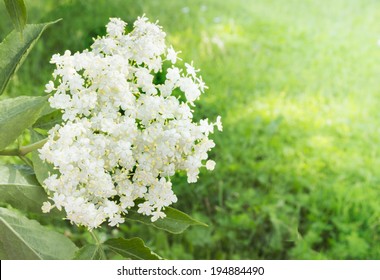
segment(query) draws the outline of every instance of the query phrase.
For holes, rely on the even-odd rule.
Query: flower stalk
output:
[[[0,151],[0,156],[13,156],[24,157],[29,153],[33,151],[43,147],[43,146],[47,141],[48,139],[46,138],[39,141],[26,146],[18,147],[20,148],[6,149]]]

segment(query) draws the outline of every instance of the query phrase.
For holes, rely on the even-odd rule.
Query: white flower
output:
[[[193,62],[190,63],[192,64],[185,63],[186,70],[188,74],[189,75],[190,75],[194,78],[196,78],[197,74],[196,73],[200,71],[198,70],[196,70],[193,66]]]
[[[166,78],[172,83],[175,84],[181,77],[181,70],[179,68],[173,67],[167,70]]]
[[[106,207],[104,209],[104,213],[108,214],[110,216],[114,216],[114,214],[118,213],[119,209],[118,205],[113,201],[111,201],[107,200],[105,204],[106,204]]]
[[[47,83],[45,87],[45,92],[48,93],[53,92],[51,91],[55,90],[54,84],[53,81],[49,81],[48,85]]]
[[[205,163],[207,164],[205,165],[208,170],[214,170],[216,164],[215,161],[211,160],[209,160]]]
[[[154,222],[159,219],[161,218],[165,218],[166,216],[166,214],[164,212],[160,211],[154,211],[152,214],[152,216],[151,221]]]
[[[209,135],[209,133],[213,133],[214,131],[214,126],[213,124],[209,124],[208,119],[204,119],[206,120],[200,120],[200,126],[202,133],[205,133],[205,135]]]
[[[150,203],[151,202],[147,201],[143,203],[141,203],[138,205],[139,209],[138,208],[138,213],[145,215],[151,215],[153,208],[150,204]]]
[[[221,120],[221,116],[218,116],[216,120],[215,126],[216,125],[219,131],[223,131],[223,128]]]
[[[176,52],[173,48],[172,46],[167,49],[167,55],[166,59],[170,61],[171,61],[172,64],[175,64],[178,58],[177,56],[179,52]]]
[[[201,92],[198,87],[198,86],[191,78],[187,77],[182,77],[179,82],[180,89],[184,92],[187,100],[188,101],[192,104],[197,99],[198,99],[201,94]]]
[[[50,202],[43,202],[42,208],[42,212],[45,213],[46,213],[50,212],[53,207],[52,206]]]
[[[65,203],[65,194],[64,196],[61,192],[61,194],[56,193],[58,192],[54,193],[54,195],[52,199],[54,202],[55,208],[56,206],[58,210],[61,210],[62,207]]]
[[[178,52],[165,45],[165,34],[161,27],[142,16],[135,21],[134,28],[129,34],[125,34],[126,22],[112,17],[106,27],[107,35],[95,40],[90,50],[71,54],[70,50],[61,55],[53,55],[51,62],[56,65],[53,75],[54,81],[50,81],[46,86],[46,91],[54,94],[49,98],[50,106],[63,112],[63,123],[50,129],[47,143],[39,150],[41,159],[52,164],[59,173],[50,176],[43,182],[52,202],[45,202],[42,207],[44,213],[55,207],[60,210],[64,207],[68,219],[73,223],[93,229],[107,221],[110,226],[118,226],[128,214],[129,209],[136,207],[138,213],[148,216],[154,221],[166,217],[164,209],[177,201],[169,178],[179,171],[186,171],[189,183],[197,182],[200,168],[205,167],[211,171],[215,166],[215,162],[208,160],[208,152],[216,145],[207,137],[214,132],[214,127],[222,129],[221,118],[217,116],[216,123],[209,123],[208,118],[197,123],[192,120],[194,103],[207,88],[192,63],[185,64],[186,72],[175,66]],[[171,64],[162,76],[165,80],[160,84],[155,81],[155,76],[161,69],[164,61]],[[174,90],[181,91],[185,101],[172,94]]]
[[[118,18],[110,18],[110,22],[107,24],[106,28],[107,32],[110,36],[117,37],[122,36],[124,32],[125,26],[127,25],[125,22]]]
[[[113,217],[110,217],[109,220],[109,225],[112,226],[117,226],[121,223],[124,223],[125,219],[123,218],[118,214]]]

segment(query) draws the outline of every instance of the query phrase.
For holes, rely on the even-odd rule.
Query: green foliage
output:
[[[15,27],[18,32],[22,33],[23,30],[26,24],[27,18],[27,13],[24,1],[22,0],[4,0],[7,10]]]
[[[18,69],[21,65],[33,47],[36,42],[47,27],[57,22],[58,21],[39,24],[30,24],[26,25],[23,33],[23,37],[22,41],[18,35],[17,37],[16,31],[12,31],[0,44],[0,95],[2,94],[6,87],[10,79]]]
[[[44,180],[48,178],[50,175],[54,174],[58,174],[58,172],[54,167],[52,164],[42,161],[40,157],[39,156],[38,150],[34,150],[32,153],[32,160],[34,172],[37,179],[40,184],[43,185]],[[31,141],[34,143],[43,140],[45,137],[41,135],[33,130],[31,130]]]
[[[63,123],[62,122],[62,113],[58,110],[53,110],[52,112],[50,107],[49,109],[47,109],[43,110],[42,115],[38,120],[34,123],[33,128],[47,131],[49,130],[57,124]]]
[[[105,260],[107,259],[103,248],[102,249],[103,245],[101,244],[97,245],[93,244],[88,244],[79,249],[78,251],[74,258],[76,260]]]
[[[160,219],[152,223],[150,217],[144,216],[137,213],[137,209],[130,209],[126,217],[128,220],[137,221],[169,232],[175,234],[179,234],[185,231],[188,227],[192,225],[205,226],[207,227],[207,225],[192,218],[188,215],[178,210],[171,207],[166,207],[164,211],[166,215],[165,219]]]
[[[126,239],[122,238],[112,239],[107,240],[104,244],[108,250],[111,250],[119,254],[123,257],[135,260],[157,260],[161,258],[150,250],[148,247],[146,247],[143,241],[139,238]]]
[[[103,243],[93,244],[89,244],[82,247],[77,253],[74,259],[81,260],[104,260],[109,258],[111,252],[120,256],[127,259],[138,260],[156,260],[161,259],[158,255],[152,252],[149,248],[145,246],[144,242],[139,238],[123,239],[125,238],[116,238],[107,240]]]
[[[35,221],[26,218],[15,211],[2,208],[0,208],[0,259],[71,259],[74,255],[77,249],[77,247],[66,237],[41,225]]]
[[[19,137],[22,132],[26,129],[33,125],[36,120],[40,117],[40,114],[47,102],[47,97],[41,97],[21,96],[21,97],[5,99],[0,102],[0,151],[6,147]]]
[[[25,211],[29,211],[35,213],[41,213],[41,207],[43,202],[48,200],[45,192],[37,180],[32,169],[26,166],[4,165],[0,165],[0,202],[8,204],[15,208]]]

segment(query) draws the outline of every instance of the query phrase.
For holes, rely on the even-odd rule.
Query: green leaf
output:
[[[135,260],[157,260],[162,259],[158,255],[154,253],[147,247],[145,245],[142,239],[138,238],[125,239],[123,238],[118,238],[116,239],[111,239],[107,240],[104,244],[106,248],[114,252],[119,254],[123,257]]]
[[[153,226],[157,228],[165,230],[174,234],[180,234],[190,226],[194,225],[205,226],[207,227],[207,225],[194,219],[188,215],[180,211],[170,207],[166,207],[165,210],[166,218],[160,219],[152,223],[150,217],[141,215],[142,214],[137,213],[137,209],[135,208],[128,210],[128,214],[126,215],[126,219],[140,222],[149,225]]]
[[[3,93],[9,81],[12,76],[19,68],[30,51],[45,29],[49,26],[57,22],[56,20],[55,22],[51,22],[39,24],[27,24],[23,32],[23,40],[20,40],[19,36],[15,30],[10,33],[3,41],[0,45],[0,95]]]
[[[28,211],[36,213],[42,213],[41,207],[44,201],[48,201],[47,196],[44,190],[38,182],[34,174],[32,169],[26,166],[4,165],[0,165],[0,202],[9,204],[13,207],[24,211]]]
[[[45,130],[49,130],[57,124],[61,124],[63,120],[62,119],[62,112],[59,110],[54,110],[49,113],[45,114],[42,111],[41,114],[42,116],[34,123],[33,128],[41,129]]]
[[[58,170],[54,168],[52,164],[45,162],[40,159],[38,150],[36,150],[32,152],[32,159],[34,171],[36,175],[38,181],[42,186],[44,181],[44,180],[53,174],[58,174]],[[32,130],[31,131],[31,139],[33,143],[42,140],[42,139],[47,138]]]
[[[7,259],[72,259],[77,251],[77,248],[72,241],[63,235],[51,230],[48,228],[41,225],[37,222],[26,218],[15,211],[3,208],[0,208],[0,259]]]
[[[87,245],[86,245],[79,250],[77,252],[74,258],[76,260],[105,260],[106,258],[103,248],[101,244],[99,245],[89,244]]]
[[[15,27],[17,31],[22,32],[25,26],[27,18],[27,14],[25,5],[23,0],[4,0],[6,7],[7,10]]]
[[[23,96],[19,96],[21,97],[7,99],[0,101],[0,150],[4,149],[4,148],[10,144],[27,128],[34,124],[35,121],[39,118],[41,110],[43,109],[47,102],[47,96],[41,97]]]

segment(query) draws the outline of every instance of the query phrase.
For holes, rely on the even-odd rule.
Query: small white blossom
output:
[[[193,113],[194,103],[207,88],[192,63],[185,65],[185,71],[175,66],[178,52],[165,44],[165,34],[161,27],[142,16],[136,20],[130,33],[125,33],[126,22],[112,17],[106,27],[107,35],[96,39],[90,49],[72,54],[67,50],[64,55],[54,54],[51,61],[56,67],[53,73],[54,81],[50,81],[46,86],[46,92],[53,94],[49,99],[50,107],[62,110],[64,122],[50,129],[47,143],[39,150],[41,159],[52,164],[59,173],[49,176],[44,182],[51,202],[45,202],[42,207],[43,212],[48,212],[55,207],[60,210],[64,207],[68,219],[73,223],[93,229],[106,222],[111,226],[117,226],[124,221],[129,209],[136,207],[138,213],[149,216],[153,222],[165,216],[164,208],[178,201],[169,178],[178,171],[186,171],[189,184],[197,182],[200,168],[214,169],[216,163],[208,158],[208,152],[216,145],[207,137],[214,132],[215,126],[222,131],[221,117],[217,117],[216,122],[212,123],[206,119],[193,123]],[[171,63],[163,76],[166,80],[159,84],[155,80],[155,75],[162,70],[163,61]],[[171,93],[179,89],[185,98],[184,102]]]
[[[177,56],[179,52],[177,52],[173,49],[172,45],[171,47],[169,47],[167,51],[167,55],[166,59],[170,61],[171,61],[172,64],[175,64],[178,58]]]
[[[138,212],[139,213],[145,215],[151,215],[153,207],[151,206],[149,201],[145,201],[144,203],[141,203],[137,206],[139,207]]]
[[[52,206],[50,202],[43,202],[42,208],[42,212],[45,213],[46,213],[50,212],[53,207]]]
[[[112,226],[117,226],[121,223],[124,223],[125,219],[123,218],[118,214],[114,216],[109,218],[109,225]]]
[[[123,35],[125,27],[127,25],[125,22],[118,18],[110,18],[110,22],[107,24],[106,29],[109,36],[118,37]]]
[[[152,213],[152,219],[151,217],[152,222],[154,222],[159,219],[161,218],[165,218],[166,216],[166,214],[164,212],[160,211],[156,211]]]
[[[53,81],[49,81],[48,85],[47,83],[45,87],[45,92],[48,93],[53,92],[51,91],[55,90],[54,84]]]
[[[206,163],[206,169],[210,170],[214,170],[216,164],[215,161],[211,160],[208,160]]]
[[[201,70],[196,70],[193,65],[193,62],[190,63],[192,64],[185,63],[186,70],[188,74],[189,75],[190,75],[194,78],[196,78],[197,74],[195,74]]]
[[[216,125],[219,131],[223,131],[223,128],[221,120],[221,116],[218,116],[216,120],[215,126]]]

